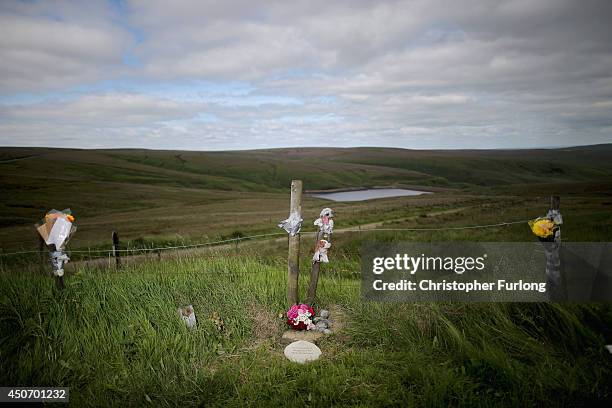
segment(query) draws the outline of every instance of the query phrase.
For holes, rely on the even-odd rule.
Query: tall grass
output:
[[[586,405],[611,398],[612,361],[603,347],[604,339],[596,328],[610,324],[610,310],[600,305],[496,304],[379,304],[360,301],[356,261],[348,255],[324,270],[319,289],[319,306],[339,305],[346,315],[345,329],[322,340],[323,359],[302,367],[284,359],[279,341],[285,322],[277,315],[284,311],[286,265],[282,258],[254,254],[242,256],[221,256],[211,259],[185,257],[130,266],[120,271],[80,270],[67,278],[67,289],[58,293],[49,278],[37,274],[3,271],[0,275],[0,384],[5,385],[69,386],[74,406],[194,405],[219,406],[373,405],[482,406]],[[199,321],[196,329],[189,330],[178,317],[177,307],[193,303]],[[305,293],[306,277],[301,278],[301,293]]]

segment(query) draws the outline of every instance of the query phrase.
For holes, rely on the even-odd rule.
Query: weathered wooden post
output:
[[[307,304],[311,306],[313,305],[315,301],[321,262],[328,262],[327,255],[327,250],[331,245],[331,236],[333,232],[334,225],[333,216],[333,212],[331,208],[325,208],[321,211],[319,219],[315,220],[314,225],[318,226],[319,230],[316,235],[313,260],[312,263],[310,279],[307,297]]]
[[[566,292],[565,283],[561,271],[560,253],[561,239],[561,231],[559,226],[564,223],[560,211],[560,196],[551,196],[550,207],[546,217],[555,223],[556,227],[552,236],[543,242],[546,259],[546,265],[547,287],[549,296],[549,300],[560,301],[566,299]]]
[[[41,271],[45,270],[47,266],[46,262],[48,257],[48,255],[47,246],[45,240],[37,233],[38,238],[38,242],[39,260]]]
[[[291,184],[290,213],[286,220],[280,222],[278,226],[288,232],[289,236],[288,241],[288,276],[287,301],[290,307],[298,302],[298,289],[299,267],[300,232],[302,219],[301,214],[302,184],[302,180],[293,180]]]
[[[307,304],[311,306],[314,304],[318,282],[319,275],[320,271],[320,262],[313,260],[311,270],[310,280],[309,285],[307,297]],[[315,245],[314,250],[316,252],[318,248],[319,243],[323,235],[320,230],[316,235]]]
[[[61,249],[58,250],[56,244],[50,244],[47,248],[49,249],[48,254],[52,269],[52,273],[55,278],[56,282],[56,287],[61,290],[63,290],[65,286],[64,283],[64,266],[70,259],[65,252]]]
[[[56,276],[56,285],[58,289],[62,290],[65,288],[64,277],[62,276]]]
[[[54,273],[56,280],[56,287],[61,290],[65,289],[63,264],[70,259],[61,251],[57,251],[56,246],[52,245],[51,247],[52,249],[50,253],[51,260],[53,267]]]
[[[296,234],[290,234],[288,252],[288,287],[287,298],[289,306],[298,303],[299,260],[300,238],[299,230]],[[290,215],[297,214],[297,218],[301,218],[302,180],[293,180],[291,186]]]
[[[120,244],[118,234],[115,230],[112,233],[112,255],[114,256],[116,264],[116,268],[118,269],[121,267],[120,248]]]

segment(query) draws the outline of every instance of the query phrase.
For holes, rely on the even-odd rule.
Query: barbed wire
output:
[[[102,253],[109,254],[133,252],[151,252],[202,247],[234,242],[238,242],[251,239],[287,235],[283,232],[274,233],[260,234],[248,236],[194,244],[159,247],[145,248],[112,249],[100,250],[70,250],[69,253]],[[355,229],[343,229],[335,231],[334,233],[353,232],[397,232],[402,231],[421,232],[436,231],[465,230],[506,226],[525,223],[529,220],[521,220],[519,221],[503,222],[499,223],[478,225],[450,227],[414,228],[377,228]],[[29,251],[5,252],[0,252],[0,257],[22,254],[29,254],[40,253],[40,251],[33,250]],[[301,235],[310,234],[317,234],[317,231],[305,231],[300,233]]]
[[[285,235],[287,234],[279,231],[278,233],[260,234],[250,236],[233,238],[209,242],[185,245],[169,246],[162,247],[142,248],[112,249],[96,250],[98,249],[84,250],[69,250],[70,253],[104,253],[113,254],[117,252],[153,252],[157,251],[178,249],[195,248],[199,247],[217,245],[225,243],[236,242],[255,238]],[[4,256],[20,254],[37,253],[41,251],[17,251],[19,252],[0,253],[0,256]]]
[[[144,248],[119,249],[103,250],[94,250],[90,251],[86,250],[69,251],[72,253],[88,253],[92,252],[101,253],[130,252],[140,252],[155,251],[179,249],[192,248],[222,244],[224,243],[237,242],[250,239],[273,236],[286,235],[285,233],[280,232],[276,233],[261,234],[243,237],[239,237],[209,242],[194,244],[162,247]]]

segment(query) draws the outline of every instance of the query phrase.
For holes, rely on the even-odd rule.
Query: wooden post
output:
[[[64,277],[62,276],[56,276],[55,279],[55,284],[59,290],[63,290],[66,286],[64,284]]]
[[[317,288],[321,265],[321,261],[315,261],[313,256],[307,299],[307,304],[311,306],[315,304]],[[329,224],[327,224],[322,218],[319,230],[316,235],[314,251],[321,250],[319,244],[321,240],[324,240],[331,244],[333,229],[333,221],[328,218]],[[331,218],[333,215],[331,209],[329,213],[325,213],[322,211],[320,216],[323,217],[326,215]],[[316,226],[318,220],[314,222]]]
[[[56,276],[58,275],[55,276],[56,280],[56,286],[59,290],[63,290],[65,287],[64,280],[64,276]],[[57,251],[56,246],[52,244],[50,248],[51,251]]]
[[[559,211],[560,207],[560,197],[558,196],[551,196],[550,198],[551,200],[550,209],[553,210]]]
[[[64,280],[64,276],[56,276],[56,285],[58,289],[63,290],[65,287]]]
[[[561,239],[560,228],[549,241],[543,242],[546,256],[546,266],[547,286],[549,300],[556,301],[562,301],[566,299],[566,292],[565,283],[561,271],[560,253]],[[560,196],[551,196],[550,201],[550,208],[547,216],[554,219],[558,222],[562,220],[560,213]]]
[[[288,252],[288,277],[287,300],[289,306],[298,303],[298,288],[299,264],[300,234],[298,233],[293,236],[289,235]],[[302,180],[293,180],[291,184],[290,214],[296,213],[301,214],[302,184]]]
[[[314,305],[317,287],[320,270],[320,262],[314,261],[312,263],[310,279],[307,297],[307,304],[311,306]],[[323,239],[323,234],[321,230],[316,234],[315,247],[315,252],[317,249],[317,247],[320,240]]]
[[[44,271],[48,266],[48,255],[47,246],[45,241],[40,234],[37,233],[38,239],[38,243],[39,259],[41,270]]]
[[[157,255],[158,261],[161,261],[161,250],[159,249],[155,252],[157,252]]]
[[[115,258],[116,263],[116,267],[118,270],[121,266],[120,249],[120,244],[118,234],[115,230],[112,233],[112,241],[113,255]]]

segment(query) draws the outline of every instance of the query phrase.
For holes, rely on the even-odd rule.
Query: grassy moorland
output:
[[[84,151],[40,149],[2,149],[0,156],[1,208],[0,246],[6,251],[35,246],[32,224],[46,209],[71,207],[79,219],[79,230],[69,245],[74,248],[107,248],[111,230],[117,229],[132,246],[199,241],[235,235],[277,231],[275,223],[287,215],[289,180],[300,177],[308,190],[390,185],[434,189],[434,195],[335,204],[337,227],[330,265],[325,265],[319,286],[317,307],[334,307],[343,312],[344,328],[321,341],[322,359],[300,367],[283,358],[281,339],[286,284],[286,239],[275,239],[212,249],[204,254],[187,252],[131,264],[119,271],[75,262],[64,291],[56,291],[51,279],[26,265],[36,259],[25,257],[0,263],[0,385],[70,386],[73,406],[357,406],[601,406],[612,399],[612,360],[603,345],[612,343],[612,308],[602,304],[476,304],[430,303],[377,304],[360,299],[359,248],[364,240],[451,241],[522,241],[534,239],[525,224],[474,230],[419,232],[341,231],[346,228],[463,226],[529,219],[545,213],[550,193],[562,195],[563,239],[569,241],[609,241],[612,228],[612,147],[599,146],[557,150],[428,152],[393,149],[286,149],[270,151],[204,153],[132,150]],[[310,223],[327,202],[306,196],[304,205],[305,233],[314,230]],[[193,303],[200,324],[189,331],[176,316],[176,307]],[[306,287],[312,236],[305,234],[302,240],[301,294]],[[221,328],[212,316],[224,320]]]
[[[72,208],[79,221],[80,230],[72,243],[72,248],[107,247],[111,231],[116,230],[127,240],[158,243],[199,242],[234,235],[275,231],[274,222],[287,216],[288,189],[291,179],[302,179],[306,190],[376,186],[402,186],[429,189],[437,192],[436,196],[335,204],[346,225],[361,223],[368,219],[383,219],[418,208],[427,210],[428,206],[453,206],[462,201],[478,199],[483,204],[509,197],[518,200],[543,198],[552,193],[562,194],[565,209],[572,198],[584,197],[597,199],[603,210],[609,210],[612,179],[612,144],[553,150],[475,151],[420,151],[374,148],[332,149],[284,149],[230,152],[195,152],[128,150],[84,150],[29,148],[0,148],[0,246],[3,250],[32,249],[37,243],[31,226],[50,208]],[[325,201],[306,196],[304,206],[305,218],[312,218]]]

